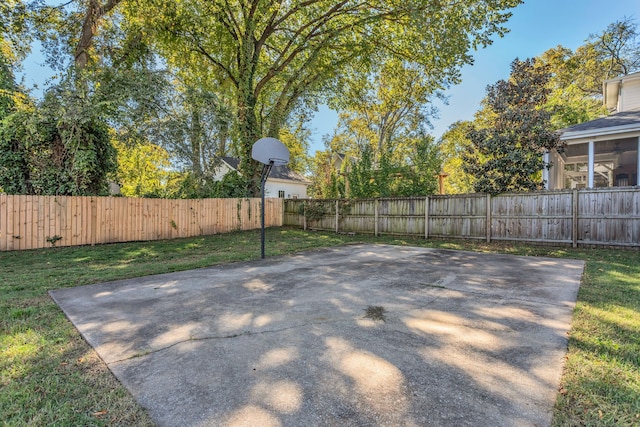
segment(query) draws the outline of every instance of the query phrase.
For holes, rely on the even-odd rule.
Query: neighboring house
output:
[[[331,157],[331,161],[334,169],[338,172],[342,172],[342,167],[344,162],[346,161],[347,155],[343,153],[337,153],[333,152]]]
[[[307,187],[312,183],[299,174],[284,166],[273,166],[265,185],[265,197],[296,198],[307,198]],[[216,168],[216,172],[214,176],[214,180],[220,180],[228,173],[232,171],[238,171],[239,163],[239,159],[225,156],[221,158],[221,164]]]
[[[549,189],[563,189],[626,186],[638,186],[640,158],[640,71],[603,82],[603,102],[612,114],[561,130],[561,140],[567,145],[564,153],[553,152],[546,154],[546,161],[551,161],[552,167],[542,173]]]

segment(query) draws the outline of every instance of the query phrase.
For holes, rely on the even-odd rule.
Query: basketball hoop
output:
[[[261,178],[261,197],[262,201],[261,214],[261,258],[265,258],[265,184],[271,170],[274,165],[284,165],[288,164],[290,156],[289,151],[282,142],[275,138],[268,137],[257,140],[252,147],[252,158],[264,165]]]

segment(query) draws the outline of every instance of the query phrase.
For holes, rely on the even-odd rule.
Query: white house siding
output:
[[[311,183],[305,179],[300,175],[287,170],[284,174],[288,178],[294,177],[291,179],[282,178],[283,171],[279,170],[275,167],[271,170],[271,174],[267,181],[265,187],[265,196],[275,198],[279,197],[290,198],[307,198],[307,186]],[[229,161],[224,157],[223,160],[216,169],[214,175],[214,180],[219,181],[228,173],[237,170],[233,167],[238,161],[229,157]],[[282,190],[283,195],[280,194]]]
[[[610,112],[623,112],[638,109],[640,109],[640,72],[636,72],[631,74],[604,81],[603,84],[603,90],[604,104]]]
[[[214,175],[213,177],[214,181],[221,181],[227,173],[236,170],[231,168],[224,162],[221,162],[219,166],[215,169]]]
[[[623,89],[620,95],[620,99],[619,103],[621,112],[628,111],[640,108],[640,79],[635,79],[623,82]]]
[[[299,183],[288,181],[268,178],[265,187],[265,197],[279,197],[279,192],[284,190],[284,198],[307,198],[307,184],[301,182]]]

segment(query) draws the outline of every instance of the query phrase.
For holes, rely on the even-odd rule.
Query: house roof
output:
[[[300,174],[291,170],[285,165],[274,165],[271,170],[269,177],[271,179],[276,179],[292,181],[307,184],[311,182]],[[220,158],[228,165],[228,166],[237,171],[239,166],[240,160],[237,158],[224,156]]]
[[[560,130],[561,136],[561,140],[566,141],[581,139],[605,139],[610,136],[614,139],[635,135],[635,133],[640,133],[640,109],[611,114],[591,121],[579,124]]]
[[[618,82],[619,81],[640,78],[640,71],[636,71],[638,72],[635,72],[609,79],[604,81],[604,83]]]

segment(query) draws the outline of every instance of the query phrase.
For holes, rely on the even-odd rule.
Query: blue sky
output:
[[[455,121],[472,119],[485,93],[486,86],[509,76],[510,64],[516,57],[523,59],[536,56],[553,47],[560,45],[573,49],[583,44],[590,34],[599,33],[612,23],[625,17],[632,17],[640,26],[640,0],[526,0],[523,4],[512,10],[513,16],[506,25],[512,30],[502,38],[495,39],[494,43],[487,48],[474,53],[475,63],[462,69],[462,83],[446,91],[449,101],[448,105],[437,103],[440,113],[439,119],[431,120],[434,128],[430,133],[438,139]],[[337,114],[323,107],[316,116],[312,124],[313,138],[309,154],[313,155],[315,151],[324,149],[321,136],[332,132],[337,120]]]
[[[433,129],[430,133],[438,139],[454,121],[472,119],[485,93],[486,86],[508,77],[511,63],[516,57],[523,59],[539,55],[548,49],[560,45],[573,49],[581,45],[590,34],[602,32],[609,24],[626,16],[632,18],[640,25],[640,0],[526,0],[523,4],[512,10],[513,16],[506,26],[512,30],[502,38],[495,39],[493,44],[487,48],[474,53],[475,63],[462,69],[462,83],[444,92],[449,98],[448,105],[436,103],[440,111],[439,118],[432,120]],[[322,106],[311,123],[312,137],[309,154],[313,155],[315,151],[324,149],[321,136],[332,133],[337,121],[337,113]],[[36,54],[31,56],[24,64],[26,85],[41,84],[52,72],[42,64],[42,57]]]

